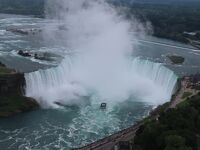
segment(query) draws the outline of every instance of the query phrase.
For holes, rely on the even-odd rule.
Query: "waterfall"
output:
[[[66,56],[62,63],[57,67],[25,74],[26,82],[26,95],[36,99],[45,107],[49,107],[54,106],[55,102],[66,104],[77,103],[79,104],[83,101],[84,97],[92,97],[91,98],[96,97],[101,101],[105,101],[111,103],[121,102],[134,97],[142,101],[146,101],[155,104],[159,104],[170,99],[174,87],[177,79],[173,72],[160,64],[155,63],[137,58],[132,58],[134,51],[137,47],[139,35],[145,36],[143,26],[136,20],[131,23],[122,16],[111,6],[103,0],[78,0],[74,1],[68,0],[48,0],[46,9],[47,17],[52,20],[52,23],[47,24],[44,28],[44,36],[48,43],[59,45],[66,48],[66,51],[72,52],[70,56]]]
[[[113,80],[111,78],[109,84],[114,84],[109,86],[108,88],[107,83],[103,83],[101,87],[98,83],[85,83],[90,81],[78,75],[79,76],[73,75],[73,67],[66,58],[58,67],[51,68],[46,70],[41,70],[34,72],[25,74],[26,84],[26,96],[33,97],[39,101],[45,107],[49,107],[53,106],[55,102],[59,102],[64,104],[75,103],[83,97],[86,96],[90,96],[91,92],[91,89],[96,90],[97,94],[101,93],[99,96],[103,99],[109,99],[109,101],[115,101],[117,96],[121,101],[125,100],[132,95],[141,99],[145,99],[146,102],[152,103],[156,105],[170,100],[172,94],[173,94],[177,79],[175,73],[161,64],[152,62],[148,60],[144,60],[139,58],[133,58],[131,65],[127,68],[130,69],[126,72],[126,76],[124,75]],[[105,84],[105,90],[111,93],[113,97],[106,97],[105,91],[101,92]],[[122,78],[127,78],[124,80],[120,81]],[[116,90],[116,86],[120,86],[121,88],[117,88]],[[127,95],[124,97],[120,95]]]
[[[133,65],[135,69],[135,71],[139,73],[139,74],[145,78],[149,78],[150,80],[154,81],[155,84],[161,86],[170,96],[174,92],[177,80],[177,77],[174,72],[167,68],[163,65],[160,63],[155,63],[151,61],[147,60],[144,60],[137,58],[133,60]]]

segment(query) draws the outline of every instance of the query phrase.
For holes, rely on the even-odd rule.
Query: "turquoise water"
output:
[[[100,110],[98,104],[93,110],[85,111],[92,108],[88,105],[77,107],[78,106],[73,106],[61,109],[54,109],[40,110],[22,114],[9,118],[0,120],[0,141],[1,149],[17,149],[21,150],[28,149],[67,149],[81,146],[89,143],[96,140],[104,137],[129,126],[140,120],[147,115],[149,109],[151,109],[151,106],[140,102],[133,102],[129,101],[129,102],[122,104],[117,105],[112,111],[104,111]],[[90,112],[90,114],[85,114],[85,112]]]
[[[15,150],[36,149],[67,149],[84,145],[123,129],[132,125],[146,116],[153,106],[152,103],[144,102],[139,98],[133,97],[127,100],[122,103],[118,102],[111,106],[109,104],[107,110],[103,111],[99,109],[100,103],[101,100],[97,99],[92,101],[90,97],[83,97],[83,100],[77,105],[71,105],[54,109],[43,109],[27,113],[19,114],[13,117],[4,119],[0,119],[0,146],[2,150],[11,149]],[[29,72],[58,65],[61,61],[63,57],[62,56],[66,54],[62,47],[48,43],[44,43],[42,35],[26,36],[16,34],[6,31],[7,28],[19,28],[23,29],[38,28],[42,28],[42,26],[49,21],[35,18],[21,16],[0,14],[0,61],[11,67],[23,72]],[[163,64],[174,71],[177,74],[181,76],[186,74],[200,72],[200,52],[191,46],[167,40],[160,39],[152,37],[145,37],[147,38],[139,40],[139,48],[134,50],[134,55],[144,59],[146,59]],[[43,61],[30,58],[24,58],[18,55],[17,56],[17,51],[21,49],[33,52],[48,53],[55,57],[53,57],[54,61]],[[169,54],[174,54],[183,56],[186,60],[183,65],[172,65],[170,61],[165,56]],[[56,57],[52,55],[56,53]]]
[[[0,14],[0,57],[1,61],[7,65],[16,69],[20,71],[26,72],[30,72],[38,69],[39,68],[47,68],[51,66],[55,66],[59,64],[65,54],[63,47],[56,45],[51,45],[51,43],[46,43],[41,39],[45,38],[39,35],[25,37],[18,34],[14,34],[10,32],[6,32],[6,29],[13,28],[17,28],[21,29],[28,28],[26,29],[37,28],[35,29],[41,28],[48,22],[38,18],[32,18],[23,16],[13,15]],[[139,41],[139,48],[134,50],[134,56],[139,56],[146,59],[152,60],[153,62],[157,62],[162,63],[177,73],[181,75],[193,73],[200,72],[200,60],[199,62],[200,55],[200,51],[193,47],[189,45],[184,44],[168,40],[153,37],[149,36],[144,38]],[[54,62],[50,62],[40,61],[32,59],[20,57],[17,53],[18,50],[25,50],[33,52],[43,52],[56,53],[61,57],[56,57]],[[171,62],[165,57],[169,54],[174,54],[182,56],[186,59],[183,65],[171,65]],[[175,45],[176,47],[171,47]]]

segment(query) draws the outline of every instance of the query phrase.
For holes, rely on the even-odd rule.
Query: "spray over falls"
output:
[[[44,33],[45,38],[48,42],[62,45],[66,47],[66,51],[71,53],[71,55],[66,55],[61,64],[57,67],[26,74],[26,95],[35,98],[45,107],[56,107],[55,101],[66,105],[71,104],[79,104],[83,102],[85,97],[93,101],[110,103],[111,105],[131,99],[135,99],[151,103],[156,105],[169,100],[175,86],[177,77],[173,72],[160,64],[137,58],[134,58],[134,48],[137,48],[137,36],[134,34],[138,26],[138,22],[131,23],[120,16],[118,14],[111,6],[104,1],[86,0],[78,0],[74,1],[66,0],[49,0],[47,3],[47,17],[54,20],[53,23],[46,26]]]

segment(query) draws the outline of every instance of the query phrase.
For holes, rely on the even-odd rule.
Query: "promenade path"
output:
[[[128,128],[118,132],[110,136],[104,138],[95,142],[90,144],[83,147],[74,149],[75,150],[111,150],[114,146],[114,145],[120,141],[127,141],[134,138],[136,132],[143,123],[141,122],[138,123]]]
[[[90,144],[83,147],[74,149],[75,150],[109,150],[113,149],[114,145],[120,141],[128,141],[134,138],[136,132],[143,123],[142,121],[128,128],[114,134],[104,138],[95,142]],[[181,84],[181,88],[177,94],[176,95],[173,101],[172,101],[167,109],[170,108],[175,108],[177,105],[187,99],[185,98],[183,98],[184,93],[186,92],[190,92],[192,94],[188,97],[190,97],[197,94],[200,91],[197,91],[188,87],[189,81],[185,79],[182,79]],[[152,119],[156,119],[160,116],[158,115],[154,116],[151,116]]]

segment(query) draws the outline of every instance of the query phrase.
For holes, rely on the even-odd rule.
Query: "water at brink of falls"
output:
[[[153,104],[159,104],[169,100],[173,91],[176,81],[176,77],[173,72],[164,67],[159,64],[155,64],[146,60],[143,61],[137,58],[134,58],[134,50],[137,46],[137,36],[135,32],[140,25],[136,21],[132,24],[117,13],[113,8],[103,1],[84,0],[74,1],[73,2],[68,0],[58,1],[49,0],[46,7],[47,17],[55,20],[55,23],[46,26],[44,34],[47,41],[57,43],[64,45],[71,55],[64,56],[66,57],[58,67],[45,70],[41,70],[31,73],[25,74],[26,82],[26,95],[37,99],[43,107],[56,107],[57,103],[65,105],[84,103],[82,98],[86,97],[92,100],[94,96],[100,102],[106,102],[115,105],[115,103],[124,101],[132,97],[138,97],[145,101],[149,101]],[[56,30],[58,27],[60,31]],[[140,34],[145,34],[141,32]]]
[[[60,45],[66,52],[63,60],[58,66],[25,74],[26,83],[25,94],[36,99],[44,109],[14,117],[12,121],[8,119],[0,123],[3,128],[0,129],[0,144],[3,148],[14,149],[69,149],[75,147],[79,147],[109,135],[115,132],[130,126],[147,115],[152,108],[169,100],[174,91],[177,79],[177,77],[172,71],[161,64],[152,62],[135,56],[135,51],[138,47],[138,36],[145,36],[145,29],[138,21],[130,22],[122,16],[111,6],[104,1],[92,0],[48,0],[46,3],[46,18],[52,20],[51,23],[45,24],[43,33],[46,43]],[[99,109],[101,102],[107,102],[107,109],[103,111]],[[11,125],[14,120],[15,126]]]
[[[136,97],[141,99],[141,101],[152,103],[154,105],[161,104],[169,100],[174,91],[175,85],[177,80],[177,76],[173,72],[162,65],[158,63],[154,63],[150,61],[137,58],[133,58],[133,60],[128,60],[131,62],[126,69],[121,72],[117,72],[117,75],[112,74],[111,76],[106,74],[101,80],[102,75],[100,71],[94,78],[92,73],[88,71],[86,76],[82,74],[82,70],[78,74],[76,69],[74,74],[73,70],[75,67],[66,59],[62,62],[60,66],[46,70],[40,70],[32,73],[28,73],[25,75],[26,81],[26,95],[35,98],[40,102],[42,106],[47,107],[56,107],[58,102],[64,105],[78,104],[84,103],[84,97],[88,97],[89,99],[93,100],[97,99],[97,103],[105,102],[111,105],[117,103],[122,102],[132,97]],[[100,80],[98,81],[92,81],[94,80]],[[99,74],[101,75],[99,78]]]
[[[80,0],[78,1],[53,1],[48,1],[47,10],[47,17],[55,20],[56,23],[46,26],[44,34],[48,42],[64,45],[71,55],[66,55],[61,64],[57,67],[25,74],[26,84],[26,95],[37,99],[43,108],[60,108],[64,110],[69,107],[79,107],[79,116],[74,118],[72,124],[75,132],[71,134],[72,138],[77,137],[77,139],[71,143],[74,146],[80,146],[95,140],[108,134],[128,126],[134,122],[128,114],[132,112],[137,103],[144,104],[148,107],[154,106],[169,101],[174,89],[176,83],[177,77],[172,71],[160,64],[134,57],[134,49],[137,48],[137,35],[133,34],[137,27],[133,25],[139,23],[135,22],[131,24],[121,16],[119,16],[115,10],[105,2]],[[107,102],[107,108],[106,112],[99,111],[99,107],[102,102]],[[126,104],[131,104],[127,113],[124,109]],[[148,111],[143,111],[144,116]],[[60,27],[61,31],[55,30]],[[66,130],[71,129],[67,126]],[[137,112],[133,114],[137,116]]]

